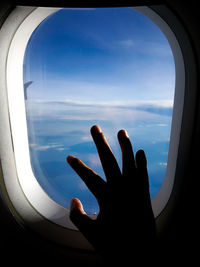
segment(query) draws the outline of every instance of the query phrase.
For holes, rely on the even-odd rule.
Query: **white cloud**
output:
[[[134,47],[134,41],[130,39],[128,39],[124,40],[118,41],[118,43],[121,47],[126,49]]]
[[[71,101],[73,100],[55,101],[29,100],[26,105],[27,113],[28,117],[32,118],[41,119],[46,117],[63,120],[84,120],[97,119],[97,118],[105,120],[106,119],[114,119],[117,115],[120,119],[123,113],[123,117],[129,119],[130,115],[133,118],[139,118],[144,115],[147,116],[147,112],[148,114],[155,113],[159,114],[160,110],[164,111],[168,109],[172,109],[173,105],[173,100],[147,101],[106,101],[108,102],[95,101],[91,102],[87,101]]]
[[[43,136],[47,134],[50,136],[54,136],[65,137],[66,142],[71,145],[77,144],[81,142],[87,142],[92,141],[89,129],[92,125],[97,124],[102,128],[112,149],[118,148],[118,143],[117,138],[113,138],[113,133],[117,133],[121,129],[125,129],[142,139],[146,132],[145,128],[150,128],[151,134],[156,131],[160,128],[159,135],[161,139],[168,137],[168,130],[167,126],[170,128],[171,119],[172,101],[154,101],[132,102],[126,103],[122,101],[120,102],[109,102],[105,103],[101,102],[97,103],[76,101],[67,101],[33,101],[28,103],[28,121],[32,127],[36,127],[37,135]],[[52,149],[60,151],[64,150],[64,146],[54,143],[48,143],[43,146],[37,146],[32,144],[33,149],[42,151]],[[68,147],[65,143],[65,150]]]
[[[160,161],[159,166],[167,166],[167,162],[161,162]]]
[[[167,139],[169,134],[168,130],[170,127],[171,117],[166,115],[159,115],[159,109],[166,111],[171,104],[172,103],[166,101],[160,102],[151,102],[135,103],[129,106],[125,106],[124,103],[102,103],[96,105],[92,103],[76,102],[69,101],[57,102],[42,102],[35,102],[31,107],[29,121],[32,121],[31,127],[37,127],[35,128],[29,128],[37,131],[37,135],[44,136],[46,135],[64,137],[61,142],[41,144],[31,144],[32,148],[37,151],[47,151],[51,149],[59,151],[67,150],[70,146],[85,142],[93,142],[90,133],[90,127],[95,124],[98,124],[102,129],[112,150],[115,154],[119,146],[116,134],[120,129],[125,129],[132,135],[138,139],[144,138],[145,140],[151,138],[151,141],[155,141]],[[92,154],[87,158],[90,163],[91,168],[97,168],[99,163],[98,158],[95,158]],[[150,131],[150,136],[145,134]],[[150,111],[148,111],[149,107],[147,103],[150,105]]]
[[[137,100],[133,101],[129,100],[107,101],[96,100],[96,101],[73,100],[69,98],[62,100],[50,100],[36,99],[28,100],[27,102],[28,106],[33,107],[35,106],[33,105],[45,105],[44,110],[48,104],[50,108],[53,110],[58,107],[60,109],[64,108],[65,110],[67,106],[80,106],[99,106],[103,107],[105,106],[110,107],[108,106],[119,107],[132,107],[149,106],[162,107],[164,108],[173,106],[173,100],[169,99],[163,100],[165,99],[153,100],[145,100],[141,101]]]
[[[58,148],[55,150],[62,151],[66,149],[63,147],[59,147],[61,148]]]
[[[136,52],[137,52],[150,56],[156,56],[161,58],[165,57],[166,58],[172,57],[172,51],[169,46],[167,42],[163,43],[143,40],[139,40],[135,41],[135,46]]]
[[[89,165],[92,169],[93,168],[101,167],[101,164],[98,154],[88,154],[87,157],[88,163],[89,161]]]
[[[169,124],[165,124],[159,123],[161,124],[157,124],[156,126],[163,127],[167,127],[168,125]]]
[[[81,137],[81,141],[85,142],[92,141],[92,137],[90,135],[89,136],[87,132],[84,136],[84,133]]]
[[[28,145],[35,150],[40,151],[45,151],[49,149],[54,149],[60,151],[64,150],[64,146],[63,148],[62,145],[57,143],[52,143],[45,145],[40,145],[33,143]]]

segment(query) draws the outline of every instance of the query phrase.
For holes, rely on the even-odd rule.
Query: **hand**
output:
[[[149,189],[146,157],[143,150],[139,150],[134,157],[131,143],[126,131],[121,129],[118,133],[118,139],[122,153],[122,173],[101,129],[97,126],[91,127],[91,134],[96,145],[103,169],[106,177],[106,182],[96,173],[85,165],[81,160],[72,156],[68,156],[67,160],[71,167],[74,169],[97,199],[99,206],[99,214],[95,220],[91,219],[84,211],[83,207],[79,199],[73,198],[71,202],[70,215],[71,220],[93,246],[96,250],[105,254],[118,253],[133,253],[144,252],[152,247],[156,234],[155,222],[152,210]]]

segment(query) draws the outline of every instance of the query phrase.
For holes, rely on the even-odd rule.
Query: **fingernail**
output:
[[[123,137],[129,138],[128,134],[126,130],[120,130],[119,132],[119,136],[120,134],[122,138]]]
[[[98,133],[102,133],[102,132],[101,128],[97,125],[93,125],[95,126],[92,126],[91,131],[92,132]]]
[[[70,155],[70,156],[67,157],[67,161],[69,164],[73,164],[72,163],[75,158],[76,157],[74,157]]]
[[[124,130],[124,134],[128,139],[129,137],[129,136],[126,130]]]

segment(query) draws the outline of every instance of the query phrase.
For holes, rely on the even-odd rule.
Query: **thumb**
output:
[[[91,225],[92,225],[94,221],[86,214],[83,208],[82,204],[80,200],[76,198],[73,198],[71,201],[70,214],[70,218],[71,220],[75,225],[86,237],[87,238],[90,234]]]

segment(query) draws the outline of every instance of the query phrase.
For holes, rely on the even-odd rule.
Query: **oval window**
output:
[[[119,129],[126,129],[132,141],[134,151],[143,148],[147,155],[150,184],[151,199],[157,194],[164,180],[167,166],[175,85],[175,72],[174,59],[169,43],[159,27],[146,16],[131,8],[99,8],[97,9],[62,9],[49,16],[36,28],[28,42],[24,59],[24,91],[31,163],[35,177],[43,189],[51,198],[64,207],[69,208],[71,198],[77,197],[82,201],[85,211],[90,214],[98,213],[98,203],[82,181],[65,161],[66,155],[75,155],[104,178],[103,171],[94,145],[90,133],[91,126],[97,124],[101,127],[120,165],[121,165],[121,153],[116,136]]]

